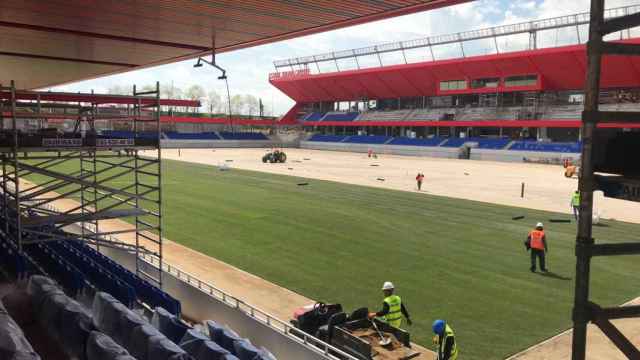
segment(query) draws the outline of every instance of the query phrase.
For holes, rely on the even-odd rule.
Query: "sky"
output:
[[[584,12],[589,10],[589,0],[478,0],[472,2],[435,10],[418,13],[260,46],[217,55],[216,59],[227,71],[231,96],[238,94],[250,94],[262,99],[267,114],[282,115],[295,104],[291,99],[268,83],[268,74],[275,71],[273,61],[374,45],[378,44],[447,34]],[[194,84],[199,84],[207,91],[213,89],[226,100],[226,89],[223,81],[219,81],[210,67],[193,68],[194,60],[180,62],[51,88],[58,91],[93,91],[101,93],[116,85],[129,87],[134,84],[142,86],[159,81],[185,89]],[[576,40],[576,33],[554,32],[538,37],[542,47],[558,45]],[[527,36],[501,38],[498,47],[503,51],[524,48],[528,43]],[[490,52],[493,42],[482,41],[467,45],[467,55],[480,54]],[[442,46],[436,49],[436,59],[461,56],[459,47]],[[607,8],[640,4],[640,0],[606,0]],[[426,53],[415,52],[409,61],[427,60]],[[397,54],[383,56],[383,63],[395,62]],[[320,70],[330,72],[329,64],[325,64]],[[584,40],[587,31],[585,27],[580,30]],[[356,65],[347,63],[339,64],[342,68]]]

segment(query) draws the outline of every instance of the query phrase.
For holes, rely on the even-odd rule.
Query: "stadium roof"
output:
[[[542,77],[538,90],[576,90],[584,87],[587,62],[585,45],[568,46],[462,58],[371,68],[330,73],[313,74],[303,71],[271,74],[270,83],[299,103],[326,101],[349,101],[367,99],[387,99],[418,96],[439,96],[438,87],[440,81],[489,78],[522,75],[538,74]],[[636,87],[640,82],[640,58],[631,56],[604,56],[603,61],[601,82],[603,88],[624,87]],[[462,92],[496,92],[490,89],[469,89]],[[623,41],[640,43],[640,38]]]
[[[0,84],[15,80],[19,88],[39,88],[193,58],[211,52],[214,36],[216,52],[225,52],[382,19],[466,2],[472,0],[391,0],[387,1],[357,0],[330,1],[326,0],[248,0],[242,1],[210,0],[206,1],[190,0],[175,1],[167,0],[88,1],[80,0],[1,0],[0,5]]]

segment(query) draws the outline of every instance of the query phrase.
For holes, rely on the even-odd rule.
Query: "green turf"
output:
[[[309,297],[327,302],[340,302],[349,311],[359,306],[379,307],[382,301],[381,286],[383,281],[392,280],[412,315],[414,325],[408,329],[416,342],[431,348],[431,322],[438,318],[445,318],[456,331],[462,359],[501,359],[570,327],[573,290],[575,224],[549,223],[547,219],[568,216],[544,212],[427,195],[239,170],[221,171],[209,166],[164,160],[164,216],[166,237]],[[639,262],[630,256],[595,260],[592,267],[592,299],[605,304],[619,304],[640,294]],[[554,277],[529,273],[529,259],[523,245],[526,234],[537,221],[545,221],[549,246],[548,263]],[[621,222],[604,222],[604,226],[594,228],[594,236],[600,241],[640,241],[640,226]],[[514,215],[525,215],[525,220],[511,221]],[[309,182],[309,186],[295,186],[299,182]]]

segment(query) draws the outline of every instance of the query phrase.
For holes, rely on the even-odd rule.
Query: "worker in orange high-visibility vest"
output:
[[[531,251],[531,272],[536,272],[536,259],[539,259],[540,268],[543,273],[548,271],[545,264],[545,255],[548,250],[544,228],[543,224],[541,222],[537,223],[537,224],[535,229],[530,232],[525,243],[527,249]]]

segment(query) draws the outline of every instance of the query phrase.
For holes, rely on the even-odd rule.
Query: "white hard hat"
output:
[[[542,222],[538,222],[536,225],[536,227],[544,228],[542,227],[544,227]]]
[[[394,289],[394,286],[392,282],[391,282],[388,281],[383,284],[382,290],[390,290]]]

